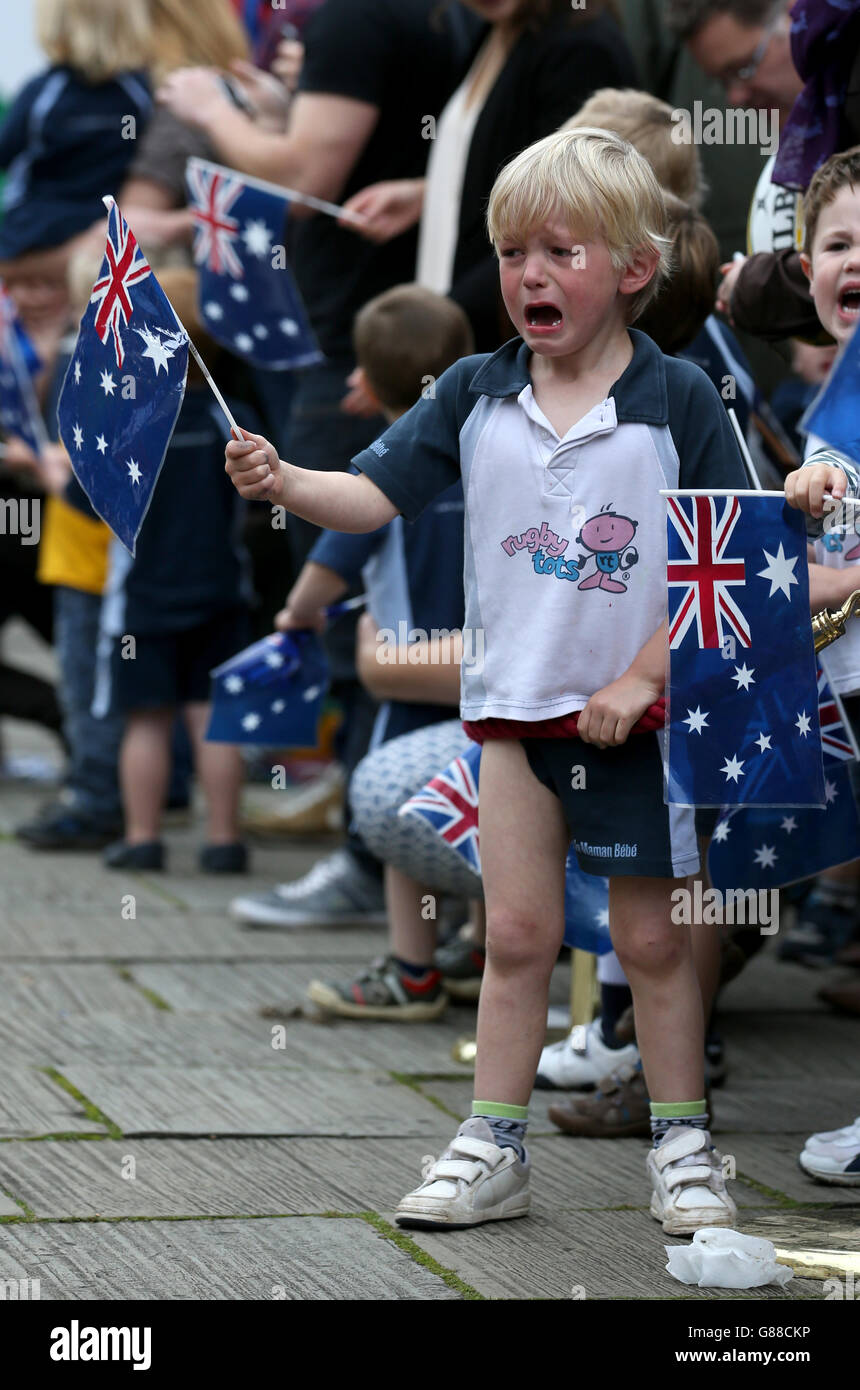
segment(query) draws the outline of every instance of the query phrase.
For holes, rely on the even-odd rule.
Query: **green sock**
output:
[[[709,1120],[705,1098],[700,1100],[672,1103],[650,1102],[652,1139],[655,1148],[659,1145],[672,1128],[687,1127],[708,1130]]]
[[[513,1148],[520,1160],[525,1160],[526,1154],[524,1140],[527,1127],[528,1113],[527,1107],[491,1102],[473,1101],[472,1116],[483,1118],[492,1131],[495,1142],[501,1148]]]

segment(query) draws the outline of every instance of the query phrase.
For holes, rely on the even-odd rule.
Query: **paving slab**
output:
[[[310,962],[292,962],[283,970],[266,962],[189,964],[180,962],[168,964],[140,964],[132,967],[133,978],[140,984],[153,991],[172,1008],[183,1012],[255,1010],[275,1004],[283,1004],[292,1009],[305,1002],[306,990],[311,980],[320,976],[322,965]]]
[[[124,1134],[227,1135],[424,1135],[438,1130],[438,1111],[412,1089],[383,1075],[351,1074],[329,1071],[310,1074],[288,1069],[276,1063],[266,1068],[204,1067],[193,1069],[143,1066],[126,1069],[75,1064],[65,1069],[65,1077],[116,1123]]]
[[[151,1015],[154,1006],[110,964],[97,962],[0,964],[0,997],[3,1001],[3,1010],[22,1027],[27,1021],[31,1027],[57,1026],[58,1021],[77,1015],[90,1015],[113,1012],[121,1016],[140,1017]]]
[[[728,1134],[720,1138],[721,1150],[735,1155],[738,1172],[756,1180],[795,1202],[833,1206],[855,1207],[858,1233],[858,1244],[860,1244],[860,1186],[844,1187],[815,1182],[800,1169],[797,1159],[808,1131],[801,1136],[784,1134]]]
[[[813,1131],[831,1130],[849,1123],[857,1112],[857,1077],[832,1076],[825,1062],[826,1052],[820,1052],[821,1074],[812,1085],[807,1077],[774,1077],[768,1081],[750,1080],[741,1074],[732,1075],[730,1085],[719,1092],[714,1101],[716,1118],[715,1131],[720,1137],[725,1133],[738,1131],[751,1134],[780,1134],[805,1137]]]
[[[822,1074],[822,1055],[827,1057],[826,1074],[842,1078],[857,1076],[857,1020],[839,1016],[829,1010],[823,1013],[780,1012],[764,1011],[758,1014],[728,1014],[718,1026],[725,1042],[729,1089],[733,1089],[736,1079],[755,1080],[792,1076],[813,1092]]]
[[[753,957],[744,970],[720,992],[718,1014],[720,1019],[731,1013],[741,1013],[758,1017],[773,1011],[780,1012],[829,1013],[827,1006],[815,996],[823,981],[823,973],[779,961],[776,955],[778,936],[770,939],[760,953]]]
[[[105,1126],[88,1118],[77,1100],[36,1069],[4,1064],[3,1071],[3,1083],[0,1089],[0,1138],[22,1138],[44,1134],[75,1132],[98,1133],[106,1132]]]
[[[0,1256],[0,1278],[39,1277],[42,1300],[262,1300],[456,1300],[462,1296],[359,1218],[292,1218],[281,1219],[57,1224],[15,1224],[4,1227]]]
[[[421,1248],[486,1298],[585,1300],[583,1327],[587,1327],[587,1301],[610,1299],[679,1299],[683,1300],[744,1299],[783,1301],[822,1297],[821,1284],[810,1286],[812,1281],[793,1279],[784,1291],[776,1288],[745,1290],[702,1289],[681,1284],[666,1272],[665,1244],[687,1243],[665,1236],[660,1225],[644,1212],[562,1212],[547,1208],[521,1220],[502,1222],[466,1231],[439,1233],[408,1232]],[[576,1334],[576,1301],[569,1315],[567,1335]]]

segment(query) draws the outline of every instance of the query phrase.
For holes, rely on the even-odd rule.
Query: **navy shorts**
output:
[[[177,632],[153,635],[135,635],[134,658],[122,654],[129,649],[128,635],[114,639],[110,657],[110,707],[112,711],[124,713],[206,702],[210,699],[210,671],[242,649],[250,640],[249,616],[245,608],[227,611],[193,628]]]
[[[634,734],[620,747],[601,749],[577,739],[522,739],[522,744],[534,776],[560,798],[580,867],[587,873],[603,876],[683,877],[698,871],[699,859],[692,808],[666,805],[663,799],[662,735],[658,733]]]

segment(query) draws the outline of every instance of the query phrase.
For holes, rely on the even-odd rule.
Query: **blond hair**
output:
[[[153,32],[152,57],[152,75],[156,82],[174,70],[187,66],[208,66],[220,69],[229,67],[233,59],[249,57],[248,41],[229,0],[150,0]]]
[[[648,161],[630,144],[606,130],[587,128],[558,131],[527,148],[502,169],[491,191],[487,216],[488,233],[496,248],[506,239],[520,240],[537,226],[558,219],[565,222],[576,236],[605,239],[613,269],[623,272],[637,252],[644,250],[658,257],[655,271],[647,285],[625,298],[627,322],[634,322],[659,289],[670,268],[670,241],[666,234],[666,214],[663,195]]]
[[[595,92],[560,129],[567,130],[585,127],[606,129],[631,143],[650,163],[661,187],[695,208],[700,208],[707,190],[697,147],[692,143],[678,143],[672,134],[677,128],[670,105],[646,92],[633,89],[602,88]]]
[[[148,0],[36,0],[36,27],[39,44],[53,64],[69,66],[92,85],[108,82],[120,73],[146,68],[149,59],[151,29]]]

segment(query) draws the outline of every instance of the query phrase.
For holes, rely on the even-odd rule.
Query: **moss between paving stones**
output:
[[[67,1079],[63,1074],[53,1067],[44,1067],[39,1069],[59,1086],[75,1099],[82,1107],[87,1118],[105,1126],[107,1130],[107,1137],[118,1139],[124,1138],[121,1129]]]

